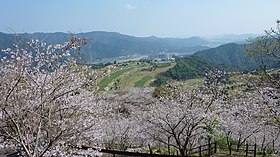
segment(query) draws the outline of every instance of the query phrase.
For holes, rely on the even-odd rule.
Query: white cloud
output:
[[[131,10],[132,9],[136,9],[136,6],[133,5],[129,3],[127,3],[123,6],[126,8]]]

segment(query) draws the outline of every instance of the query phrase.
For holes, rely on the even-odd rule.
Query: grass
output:
[[[136,87],[143,88],[148,81],[154,78],[151,76],[144,76],[142,79],[136,82],[135,81],[135,86],[133,87]]]
[[[142,62],[126,62],[128,63],[117,65],[118,69],[114,69],[116,70],[110,74],[110,76],[105,77],[99,81],[99,87],[100,91],[104,91],[107,86],[109,91],[114,90],[126,91],[130,89],[130,88],[137,87],[141,88],[149,86],[150,83],[153,82],[157,74],[166,71],[171,68],[177,64],[175,62],[167,64],[159,65],[158,67],[154,67],[151,64]]]
[[[140,88],[149,86],[150,83],[153,82],[156,77],[157,74],[162,72],[166,71],[176,65],[173,63],[172,62],[170,66],[159,67],[153,68],[153,66],[149,64],[145,64],[144,66],[140,67],[139,66],[125,74],[120,77],[120,89],[124,91],[130,89],[128,88],[136,87],[140,87]],[[148,70],[149,69],[151,70]]]
[[[111,74],[110,76],[106,77],[100,81],[99,86],[100,90],[103,90],[104,92],[105,89],[109,84],[110,83],[115,79],[125,73],[133,69],[134,68],[127,68],[125,69],[119,70]]]

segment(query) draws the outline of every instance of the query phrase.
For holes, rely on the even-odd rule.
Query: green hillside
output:
[[[238,67],[243,70],[252,70],[259,69],[259,66],[255,60],[257,58],[251,57],[250,57],[246,54],[245,49],[252,48],[255,46],[251,43],[245,44],[239,44],[232,43],[228,44],[222,45],[218,47],[200,51],[193,54],[194,56],[198,56],[203,58],[208,61],[215,64],[223,64],[230,65]],[[276,60],[272,58],[266,58],[264,59],[266,63],[265,63],[268,68],[279,68],[279,60],[280,59]]]
[[[212,48],[207,50],[203,50],[198,52],[193,55],[198,56],[199,56],[211,62],[211,63],[220,64],[226,64],[230,65],[239,66],[241,67],[246,65],[246,54],[244,49],[244,45],[237,44],[233,43],[228,44],[222,45],[216,48]]]
[[[188,56],[190,57],[182,58],[176,58],[176,65],[172,68],[170,69],[165,72],[161,73],[157,76],[157,80],[153,83],[154,86],[158,86],[165,83],[168,79],[179,80],[185,80],[199,78],[203,77],[209,71],[217,69],[227,71],[234,71],[238,70],[238,68],[230,65],[220,64],[221,65],[215,64],[214,64],[200,57],[196,56]]]
[[[118,70],[114,72],[111,74],[109,75],[111,76],[106,77],[100,81],[99,85],[99,89],[102,90],[107,90],[104,88],[108,87],[111,82],[123,74],[133,69],[134,68],[127,68],[119,70]]]
[[[99,81],[99,87],[100,91],[113,91],[115,90],[120,91],[124,91],[129,89],[133,87],[143,88],[144,87],[150,86],[151,83],[155,80],[157,75],[160,73],[165,72],[169,69],[175,66],[176,62],[170,63],[152,64],[144,62],[127,62],[129,63],[121,64],[115,64],[116,70],[112,71],[110,75],[103,78]]]

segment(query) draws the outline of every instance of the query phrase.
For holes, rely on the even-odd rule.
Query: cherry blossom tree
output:
[[[260,76],[251,75],[251,76],[246,75],[244,78],[240,74],[239,79],[243,81],[248,86],[245,88],[238,87],[230,91],[227,103],[224,107],[225,112],[222,112],[220,115],[221,122],[220,127],[223,136],[226,136],[227,138],[228,147],[230,147],[232,139],[237,143],[237,150],[246,143],[255,144],[255,143],[263,148],[279,148],[279,143],[275,142],[279,137],[279,128],[277,128],[278,123],[279,115],[277,115],[279,112],[279,97],[276,89],[269,87],[257,78]]]
[[[174,86],[169,84],[165,86],[164,95],[158,96],[159,100],[155,103],[149,106],[148,109],[145,120],[147,121],[146,128],[146,133],[155,141],[157,141],[168,147],[170,152],[170,146],[180,151],[180,154],[184,156],[188,154],[190,149],[194,147],[207,142],[209,138],[211,138],[215,131],[217,124],[213,122],[220,118],[217,116],[221,110],[221,106],[224,104],[222,88],[216,87],[222,83],[224,79],[219,79],[223,73],[215,73],[218,75],[213,77],[210,73],[205,82],[208,86],[200,85],[190,90],[184,82]]]
[[[100,75],[86,66],[77,65],[75,58],[70,56],[71,51],[81,52],[81,48],[87,41],[73,37],[70,41],[63,44],[50,45],[34,40],[20,44],[15,44],[13,49],[8,48],[2,52],[6,54],[1,60],[0,67],[0,93],[0,138],[2,146],[15,148],[20,150],[23,155],[28,156],[42,156],[46,154],[60,155],[66,152],[72,142],[77,143],[84,131],[90,128],[94,125],[95,119],[98,115],[94,111],[96,106],[87,99],[92,97],[95,89],[96,80]]]
[[[143,122],[143,118],[144,110],[150,105],[155,102],[155,101],[152,95],[153,88],[138,89],[134,88],[124,93],[104,94],[103,96],[103,100],[107,107],[106,111],[107,113],[103,120],[101,129],[104,134],[102,138],[102,143],[104,143],[107,148],[115,149],[126,150],[130,147],[138,146],[143,146],[147,139],[143,133],[143,129],[145,124],[140,122]]]

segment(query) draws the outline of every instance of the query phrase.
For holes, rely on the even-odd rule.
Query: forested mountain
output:
[[[241,66],[246,64],[246,56],[244,48],[244,45],[237,44],[233,43],[228,44],[222,45],[216,48],[212,48],[210,49],[204,50],[197,52],[193,55],[198,56],[199,56],[206,59],[211,62],[217,64],[226,64],[230,65]]]
[[[12,46],[12,45],[14,42],[16,38],[16,35],[7,34],[0,32],[0,50],[5,49],[8,47]]]
[[[113,32],[109,32],[95,31],[96,32],[80,33],[74,35],[77,37],[82,38],[86,38],[90,41],[84,48],[84,52],[82,58],[85,62],[89,62],[93,60],[98,59],[116,57],[137,54],[144,55],[154,54],[162,52],[187,53],[193,53],[197,51],[207,49],[208,47],[202,45],[208,45],[208,42],[198,37],[186,38],[187,39],[173,38],[160,38],[152,36],[150,37],[136,37]],[[0,33],[0,49],[4,49],[8,47],[12,47],[12,44],[17,42],[20,40],[24,40],[37,39],[41,41],[45,42],[49,44],[53,44],[62,43],[69,40],[72,34],[62,33],[38,33],[30,34],[26,33],[20,34],[10,34]]]
[[[239,67],[241,69],[246,70],[250,70],[256,69],[260,68],[258,67],[260,63],[257,63],[255,59],[259,60],[260,58],[256,59],[258,58],[251,57],[246,54],[245,49],[254,46],[251,44],[242,44],[230,43],[228,44],[222,45],[216,48],[213,48],[196,52],[193,55],[202,57],[203,58],[212,63],[217,64],[225,64]],[[265,58],[266,62],[261,64],[266,64],[267,68],[278,68],[279,66],[279,60],[275,60],[271,58]],[[262,56],[257,56],[264,58]]]

